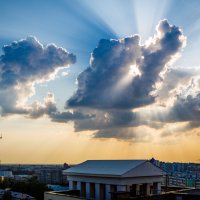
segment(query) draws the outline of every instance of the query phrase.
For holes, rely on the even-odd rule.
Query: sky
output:
[[[90,159],[148,159],[155,158],[163,161],[176,162],[200,162],[200,145],[200,63],[199,57],[200,35],[200,0],[100,0],[42,0],[0,0],[0,131],[3,137],[0,141],[0,159],[2,163],[66,163],[74,164]]]

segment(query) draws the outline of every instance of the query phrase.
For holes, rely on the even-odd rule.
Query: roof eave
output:
[[[82,173],[67,172],[65,172],[66,175],[71,176],[81,176],[96,177],[107,177],[111,178],[110,177],[116,178],[120,178],[123,176],[119,175],[105,174],[96,174]]]

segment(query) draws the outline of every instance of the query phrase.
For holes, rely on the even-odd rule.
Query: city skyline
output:
[[[68,0],[53,1],[25,0],[0,0],[0,111],[1,115],[0,124],[0,132],[3,136],[0,140],[0,159],[2,163],[79,163],[85,160],[94,159],[149,159],[153,157],[161,161],[200,162],[199,149],[200,131],[200,63],[199,58],[200,32],[200,3],[196,0],[187,1],[179,0],[140,0],[116,0],[104,1],[76,0],[72,2]]]

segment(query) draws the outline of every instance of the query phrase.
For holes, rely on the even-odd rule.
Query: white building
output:
[[[165,172],[148,161],[146,160],[89,160],[66,170],[63,172],[67,175],[69,183],[69,190],[80,190],[80,197],[83,197],[87,199],[103,200],[106,199],[106,200],[115,199],[115,195],[120,195],[120,194],[132,196],[142,195],[161,194],[161,184],[164,180],[163,176],[165,175]]]
[[[12,171],[4,171],[0,170],[0,181],[4,179],[5,178],[13,178],[13,175]]]

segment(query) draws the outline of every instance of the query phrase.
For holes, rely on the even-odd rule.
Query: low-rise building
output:
[[[166,173],[162,170],[146,160],[89,160],[82,163],[64,171],[67,175],[69,183],[69,191],[74,191],[76,195],[76,199],[80,199],[84,198],[88,199],[103,200],[117,199],[117,196],[144,196],[152,194],[161,194],[161,184],[164,180],[164,176]],[[68,195],[69,193],[65,195],[59,194],[57,197],[55,193],[50,193],[46,192],[45,195],[45,200],[65,198],[67,200],[72,199],[74,195]]]
[[[39,182],[46,184],[61,184],[63,183],[63,179],[62,170],[60,169],[48,169],[44,168],[46,169],[40,169],[35,171],[35,175],[36,175]]]
[[[198,180],[195,180],[195,188],[199,188],[200,190],[200,179],[196,179]]]

